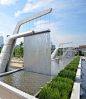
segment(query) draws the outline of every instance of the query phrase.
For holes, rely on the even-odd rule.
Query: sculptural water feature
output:
[[[37,32],[32,30],[32,31],[27,32],[20,34],[18,34],[18,32],[20,28],[21,25],[27,22],[35,19],[42,16],[47,14],[51,12],[52,11],[52,7],[51,9],[46,10],[42,12],[32,16],[22,20],[18,22],[14,31],[13,35],[8,37],[5,43],[1,53],[0,66],[0,73],[7,72],[9,69],[10,59],[11,61],[13,51],[15,46],[15,43],[17,38],[22,37],[33,35],[35,34],[36,36],[36,34],[50,32],[49,30],[39,31]]]

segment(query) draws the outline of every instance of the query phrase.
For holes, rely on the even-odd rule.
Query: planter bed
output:
[[[78,67],[79,62],[80,58],[78,55],[73,61],[72,61],[62,70],[60,72],[57,77],[56,75],[52,80],[52,81],[42,88],[42,89],[39,94],[39,99],[70,99],[71,94],[75,78],[77,69]]]

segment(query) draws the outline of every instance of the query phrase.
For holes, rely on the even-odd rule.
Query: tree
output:
[[[63,53],[62,49],[60,52],[60,55],[64,54]]]
[[[19,47],[23,47],[23,42],[21,41],[19,45]]]
[[[14,57],[23,57],[23,42],[21,41],[19,45],[19,48],[15,48],[13,54]]]
[[[1,46],[0,48],[0,54],[1,52]]]
[[[23,57],[23,42],[21,41],[19,46],[20,52],[20,57]]]

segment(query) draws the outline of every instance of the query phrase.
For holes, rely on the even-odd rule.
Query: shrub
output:
[[[61,71],[58,75],[58,76],[63,77],[69,78],[73,80],[74,80],[76,73],[75,72],[64,69],[65,70],[61,70]]]
[[[64,82],[58,81],[57,82],[53,81],[48,84],[46,85],[52,88],[52,89],[56,89],[55,88],[59,90],[60,96],[62,99],[63,99],[64,96],[68,98],[70,94],[72,89],[72,85]],[[64,95],[64,93],[65,93],[65,94]],[[58,99],[58,98],[57,97],[57,99]]]
[[[51,87],[47,86],[46,86],[44,87],[43,87],[39,95],[39,99],[61,99],[60,96],[59,90],[57,88],[53,89]]]
[[[80,56],[77,56],[75,59],[70,62],[70,64],[79,64]]]
[[[65,68],[66,70],[75,71],[76,73],[78,65],[74,64],[68,64]]]
[[[69,83],[69,84],[73,85],[74,81],[68,78],[58,77],[60,76],[55,76],[52,81],[56,81],[54,82],[60,81],[65,83]]]
[[[69,64],[65,67],[71,67],[72,66],[77,68],[79,66],[76,64]]]
[[[46,85],[48,86],[43,87],[39,95],[39,99],[69,99],[70,97],[71,91],[72,93],[72,88],[74,81],[73,81],[75,78],[76,72],[80,58],[79,56],[77,57],[73,60],[70,62],[71,63],[67,65],[64,70],[61,70],[59,74],[57,75],[59,76],[54,77],[51,82]]]

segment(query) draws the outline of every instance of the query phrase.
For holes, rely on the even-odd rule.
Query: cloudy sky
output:
[[[41,29],[46,28],[50,28],[51,30],[51,41],[57,46],[61,43],[71,42],[71,41],[73,42],[73,46],[86,45],[86,0],[46,0],[48,1],[44,0],[0,0],[0,36],[4,36],[4,42],[6,38],[6,35],[12,35],[15,27],[18,21],[25,18],[40,12],[50,8],[52,8],[52,13],[40,18],[26,24],[22,26],[21,30],[22,32],[25,31],[33,29],[37,29],[37,28]]]

